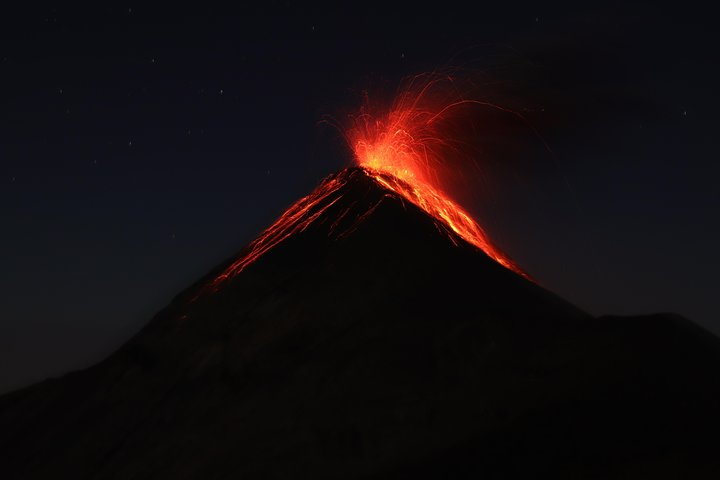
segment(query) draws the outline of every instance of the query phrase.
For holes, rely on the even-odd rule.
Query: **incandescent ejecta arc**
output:
[[[372,114],[368,105],[363,105],[359,115],[351,117],[352,123],[341,131],[352,151],[355,161],[367,175],[390,193],[419,207],[433,218],[441,229],[452,231],[463,240],[478,248],[499,264],[527,279],[531,279],[512,259],[491,242],[487,233],[472,216],[447,194],[440,178],[447,167],[449,157],[466,157],[470,155],[460,147],[444,124],[461,106],[488,105],[499,108],[490,104],[461,98],[454,92],[453,78],[434,74],[414,76],[401,89],[391,107],[379,114]],[[349,176],[340,174],[327,178],[309,195],[296,202],[244,250],[242,254],[210,284],[216,290],[221,283],[236,275],[273,247],[295,233],[301,232],[322,215],[325,210],[338,200],[338,193]]]

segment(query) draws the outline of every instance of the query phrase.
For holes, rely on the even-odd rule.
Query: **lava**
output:
[[[353,118],[353,123],[345,135],[359,165],[366,168],[381,184],[414,204],[448,227],[463,239],[477,247],[500,264],[520,275],[529,278],[510,258],[493,245],[480,225],[447,194],[442,184],[443,170],[450,168],[449,160],[468,156],[461,143],[453,141],[447,125],[461,107],[476,106],[489,107],[517,115],[513,112],[488,102],[463,98],[454,87],[453,77],[434,74],[426,74],[411,78],[397,96],[392,108],[380,115],[373,115],[367,101],[359,115]]]
[[[441,226],[482,251],[501,265],[524,277],[529,278],[511,259],[492,244],[484,230],[465,210],[446,193],[441,181],[443,170],[448,168],[448,158],[456,158],[464,153],[461,146],[452,141],[444,125],[461,106],[478,105],[502,108],[488,103],[461,98],[444,84],[453,84],[452,78],[430,75],[412,78],[398,96],[390,110],[378,116],[371,114],[368,105],[364,105],[359,115],[352,117],[352,125],[343,132],[353,152],[360,171],[344,172],[327,178],[309,195],[300,199],[244,249],[238,258],[210,283],[210,288],[216,290],[221,283],[235,276],[268,251],[289,237],[305,230],[342,198],[341,190],[352,174],[365,174],[390,192],[424,210]],[[345,208],[331,226],[331,232],[350,210]],[[358,215],[356,223],[367,217],[377,205]],[[449,238],[457,244],[457,239],[450,233]]]
[[[269,227],[247,246],[236,260],[211,282],[211,286],[214,290],[223,282],[239,273],[269,250],[292,235],[303,231],[309,226],[331,206],[341,198],[337,193],[344,184],[339,177],[331,177],[322,182],[311,194],[300,199],[287,210]]]
[[[463,239],[479,248],[490,257],[503,266],[527,278],[528,277],[513,261],[490,242],[486,234],[476,221],[457,204],[445,195],[431,186],[416,180],[410,177],[411,181],[392,175],[383,175],[386,171],[381,168],[367,168],[368,173],[372,176],[382,185],[422,209],[442,224],[448,227]]]

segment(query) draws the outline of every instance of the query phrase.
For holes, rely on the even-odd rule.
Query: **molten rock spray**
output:
[[[442,183],[443,174],[450,167],[448,162],[469,155],[461,143],[454,140],[446,125],[461,107],[486,107],[508,111],[503,108],[487,102],[463,98],[454,87],[453,78],[444,75],[428,74],[409,78],[388,110],[376,114],[366,100],[359,114],[351,117],[351,125],[341,130],[353,152],[356,161],[366,174],[384,188],[422,209],[443,227],[450,230],[503,266],[524,277],[529,278],[511,259],[492,244],[486,233],[474,219],[450,197]],[[236,275],[266,252],[294,234],[301,232],[318,219],[326,210],[340,199],[339,193],[344,177],[340,175],[325,179],[310,195],[299,200],[243,250],[242,254],[210,284],[216,290],[222,282]]]

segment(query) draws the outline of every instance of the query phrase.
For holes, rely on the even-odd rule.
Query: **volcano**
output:
[[[98,365],[0,396],[0,476],[5,479],[65,478],[88,479],[344,478],[348,479],[447,478],[719,478],[720,340],[687,320],[668,314],[633,317],[593,317],[536,284],[494,246],[469,241],[445,218],[434,216],[405,193],[403,182],[364,168],[349,168],[327,178],[247,247],[176,297],[127,343]]]

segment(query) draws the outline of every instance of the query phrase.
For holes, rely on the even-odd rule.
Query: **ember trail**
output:
[[[413,77],[404,86],[390,109],[376,116],[367,101],[357,116],[351,117],[351,126],[341,130],[361,169],[349,169],[327,178],[309,195],[299,200],[258,237],[245,248],[240,256],[210,284],[215,290],[224,281],[236,275],[266,252],[292,235],[302,232],[319,219],[328,209],[342,198],[344,185],[353,175],[364,174],[388,191],[424,210],[441,226],[482,251],[501,265],[524,277],[529,278],[511,259],[492,244],[483,228],[445,192],[449,189],[442,182],[444,171],[468,160],[469,154],[462,145],[452,140],[452,131],[447,126],[448,122],[459,109],[470,107],[488,107],[508,111],[493,104],[459,97],[452,78],[432,74]],[[358,215],[357,221],[362,221],[368,212]],[[449,235],[452,241],[457,244],[457,239]]]

